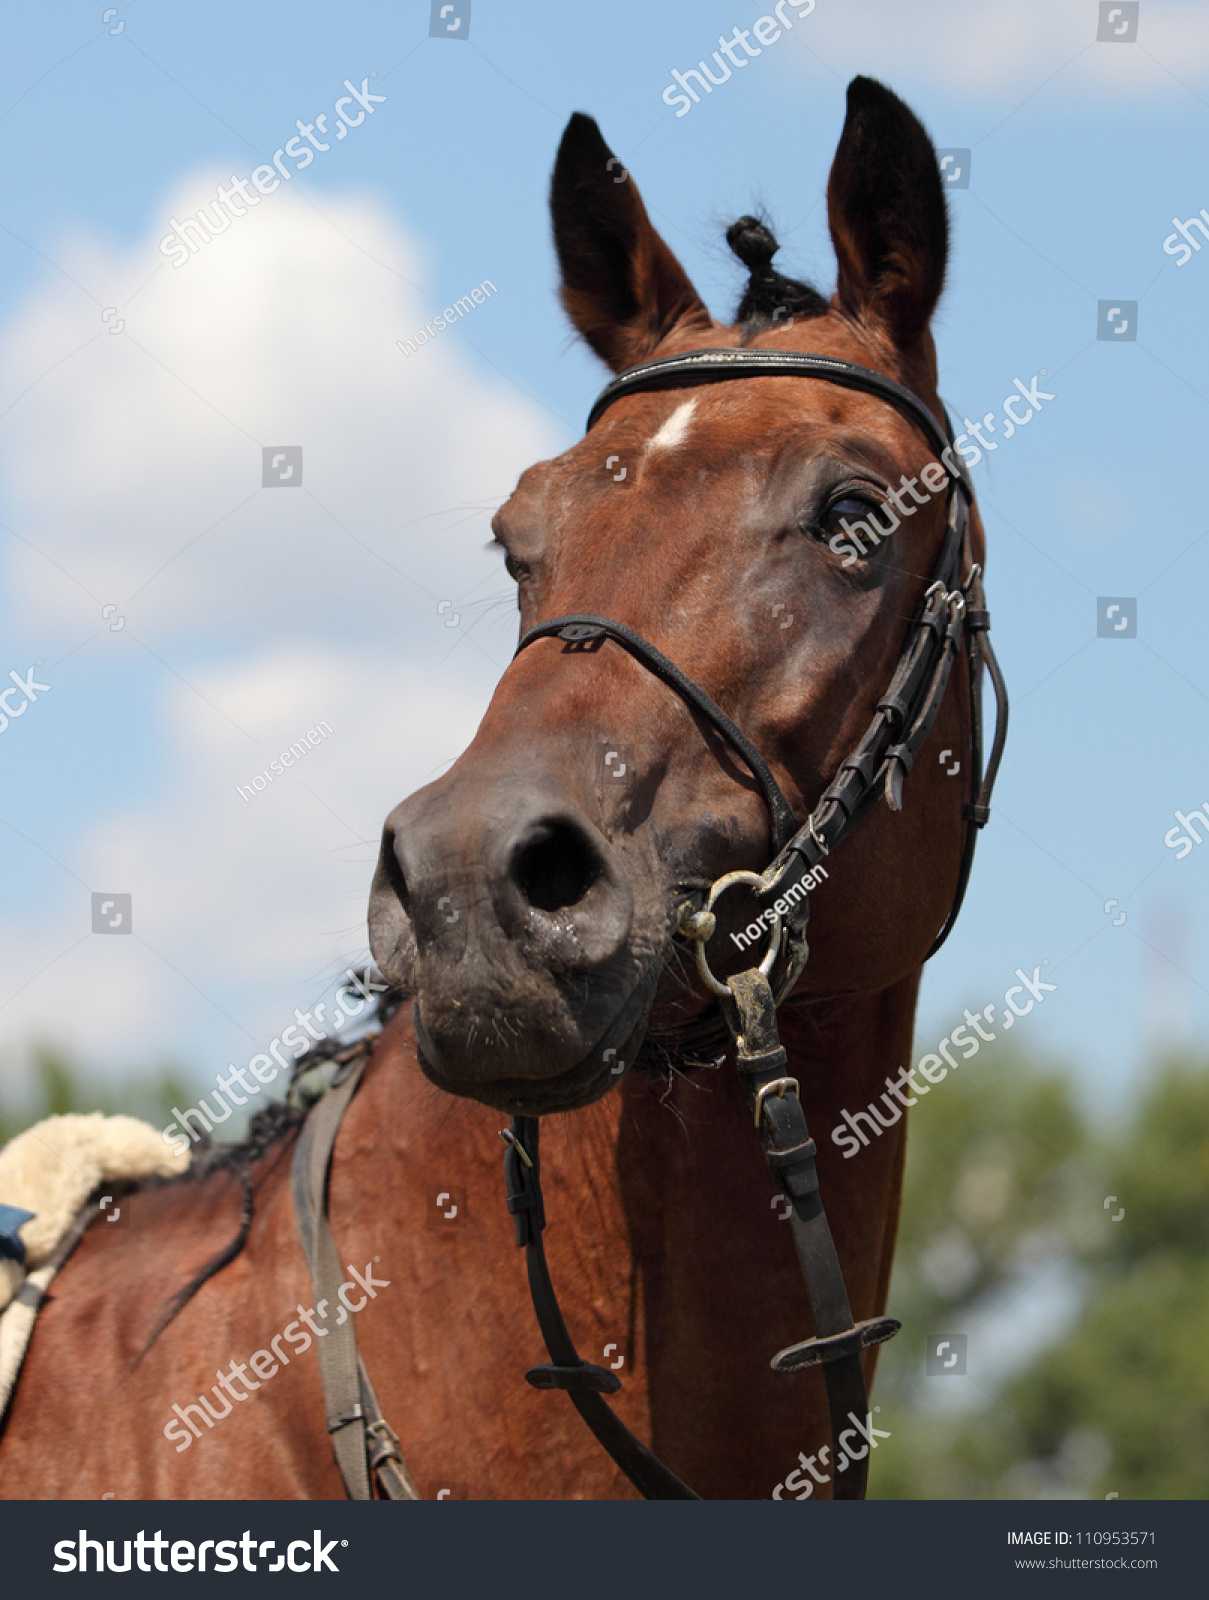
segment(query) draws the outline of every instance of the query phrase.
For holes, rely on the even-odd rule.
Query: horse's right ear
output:
[[[562,277],[561,300],[577,330],[615,373],[645,360],[679,323],[707,332],[713,322],[679,262],[653,227],[633,181],[606,144],[594,120],[579,112],[571,117],[560,144],[551,184],[551,215]]]

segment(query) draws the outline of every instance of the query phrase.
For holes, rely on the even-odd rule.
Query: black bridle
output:
[[[951,434],[909,390],[873,370],[820,355],[719,348],[645,363],[611,381],[594,404],[589,427],[617,397],[635,392],[743,377],[792,375],[814,377],[884,398],[920,428],[948,471],[946,530],[938,558],[889,683],[867,730],[801,827],[761,753],[707,694],[649,642],[622,623],[593,615],[562,615],[526,632],[516,653],[542,638],[558,636],[568,652],[592,651],[612,639],[699,712],[747,764],[768,802],[775,857],[764,873],[730,872],[680,906],[676,934],[696,944],[698,970],[718,1000],[770,1170],[791,1208],[789,1219],[815,1327],[814,1336],[777,1353],[770,1364],[779,1372],[821,1366],[830,1414],[833,1498],[860,1499],[864,1493],[870,1446],[853,1443],[870,1423],[861,1351],[892,1337],[901,1324],[886,1316],[855,1322],[819,1193],[816,1152],[777,1031],[776,1006],[791,991],[807,959],[808,889],[802,880],[884,797],[891,809],[901,810],[903,783],[939,712],[954,660],[965,642],[970,698],[970,799],[963,805],[965,835],[954,901],[927,955],[933,955],[951,931],[968,884],[977,832],[986,822],[1007,728],[1007,692],[987,635],[991,623],[968,539],[972,491],[965,468],[954,458]],[[526,1261],[533,1306],[551,1361],[525,1373],[534,1388],[564,1390],[606,1451],[647,1499],[700,1498],[627,1429],[603,1398],[622,1387],[614,1372],[581,1360],[561,1313],[544,1254],[538,1118],[516,1117],[505,1131],[507,1202]],[[321,1360],[329,1430],[348,1493],[358,1498],[419,1499],[361,1360],[350,1320]],[[340,1271],[326,1215],[326,1176],[340,1120],[369,1060],[368,1045],[345,1050],[331,1090],[308,1121],[294,1158],[294,1202],[317,1294],[335,1301]],[[723,893],[740,882],[755,889],[772,936],[760,965],[720,982],[709,968],[704,949],[716,926],[714,906]],[[985,662],[997,699],[996,729],[985,773],[982,764],[981,672]]]
[[[978,831],[989,819],[989,803],[1006,735],[1008,694],[988,637],[990,618],[983,602],[980,568],[970,562],[969,515],[973,493],[966,468],[954,451],[951,434],[911,390],[872,369],[815,353],[706,349],[645,363],[612,380],[598,397],[587,420],[589,430],[615,400],[634,392],[756,376],[808,376],[881,397],[916,424],[948,471],[946,531],[939,556],[890,683],[863,738],[845,761],[805,823],[799,827],[794,812],[760,753],[708,695],[647,640],[621,623],[591,614],[568,614],[539,623],[522,637],[516,654],[543,637],[560,636],[569,652],[597,648],[607,638],[614,640],[695,708],[737,752],[760,785],[770,812],[776,857],[763,875],[762,899],[777,900],[799,861],[809,871],[831,852],[872,809],[883,794],[892,810],[901,810],[903,783],[940,710],[952,665],[964,633],[969,658],[971,723],[970,798],[963,808],[966,831],[957,886],[949,914],[925,958],[933,956],[948,936],[965,897]],[[996,731],[985,774],[982,765],[981,669],[984,661],[990,673],[998,707]],[[789,919],[791,934],[806,923],[805,912]]]
[[[892,1337],[901,1324],[887,1316],[855,1323],[818,1190],[816,1151],[776,1028],[776,1005],[792,990],[809,954],[805,936],[809,899],[803,878],[842,842],[883,796],[892,810],[902,809],[903,784],[939,713],[954,661],[964,642],[968,662],[970,705],[970,796],[962,809],[965,833],[955,896],[925,960],[941,947],[955,923],[968,883],[978,831],[984,826],[1007,732],[1007,690],[987,635],[990,625],[978,565],[972,562],[969,534],[972,488],[965,466],[955,457],[952,434],[908,388],[871,369],[820,354],[723,348],[646,362],[609,382],[590,411],[589,430],[614,401],[632,393],[748,377],[805,375],[883,398],[919,427],[948,473],[946,528],[939,556],[904,643],[896,669],[865,733],[802,825],[759,751],[707,693],[647,640],[623,623],[591,614],[568,614],[538,624],[523,635],[516,654],[543,638],[559,637],[568,652],[593,651],[612,639],[700,713],[742,759],[765,794],[776,856],[763,874],[730,872],[713,885],[703,905],[690,899],[681,909],[676,933],[696,944],[700,975],[719,1000],[770,1168],[792,1208],[790,1218],[816,1330],[814,1337],[773,1356],[776,1371],[822,1365],[831,1420],[834,1498],[862,1498],[869,1450],[846,1444],[869,1422],[861,1350]],[[525,1374],[533,1387],[565,1390],[596,1437],[646,1498],[699,1498],[622,1424],[602,1397],[621,1388],[614,1373],[581,1360],[559,1309],[541,1242],[544,1219],[536,1118],[516,1117],[505,1133],[508,1206],[526,1255],[531,1298],[552,1361]],[[713,906],[737,882],[755,889],[772,934],[761,965],[721,983],[709,968],[704,947],[717,926]],[[981,687],[985,662],[998,704],[990,759],[983,770]]]

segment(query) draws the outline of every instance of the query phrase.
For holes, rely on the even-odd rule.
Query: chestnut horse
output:
[[[330,1219],[362,1354],[421,1497],[632,1497],[636,1494],[563,1397],[527,1387],[522,1372],[545,1358],[502,1190],[500,1112],[541,1118],[549,1261],[578,1350],[625,1380],[615,1413],[704,1498],[767,1498],[830,1434],[821,1377],[770,1371],[769,1355],[811,1332],[810,1309],[738,1078],[677,928],[682,909],[724,872],[764,868],[774,851],[761,787],[709,723],[615,643],[577,654],[544,637],[505,671],[473,743],[450,771],[390,815],[370,906],[371,944],[383,975],[415,998],[388,1022],[338,1132],[330,1174]],[[917,426],[882,398],[820,382],[758,375],[727,383],[624,394],[571,450],[526,472],[493,526],[518,591],[522,630],[563,613],[601,612],[633,627],[708,691],[765,757],[799,820],[805,819],[868,724],[919,611],[945,532],[944,496],[903,501],[933,456]],[[285,1116],[236,1155],[128,1197],[129,1229],[91,1228],[58,1277],[38,1321],[0,1445],[0,1495],[45,1498],[332,1498],[345,1494],[325,1425],[325,1400],[311,1343],[323,1337],[288,1181],[297,1122]],[[746,218],[729,235],[752,275],[733,325],[714,321],[588,117],[573,117],[552,177],[552,215],[565,307],[575,327],[612,371],[700,348],[817,353],[866,366],[907,386],[942,420],[930,323],[945,273],[948,224],[934,149],[913,114],[882,85],[856,78],[827,190],[839,281],[832,300],[774,271],[768,230]],[[966,791],[933,759],[919,762],[900,812],[879,804],[817,876],[807,964],[781,1011],[781,1037],[819,1148],[820,1181],[855,1316],[879,1316],[887,1298],[905,1153],[905,1116],[848,1160],[830,1136],[846,1107],[865,1107],[909,1058],[920,969],[960,884]],[[970,748],[969,664],[960,659],[931,740],[935,748]],[[892,491],[902,512],[896,531],[857,550],[840,535],[857,520],[888,513]],[[720,971],[740,969],[738,929],[721,910],[711,957]],[[153,1339],[166,1302],[218,1254],[224,1262]],[[969,556],[982,561],[982,529],[973,517]]]

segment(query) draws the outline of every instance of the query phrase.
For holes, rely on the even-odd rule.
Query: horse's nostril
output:
[[[603,868],[599,856],[579,832],[565,823],[553,822],[542,826],[541,830],[515,853],[510,874],[529,904],[536,909],[549,912],[578,904],[602,875]]]
[[[406,879],[398,859],[393,831],[388,829],[384,834],[382,852],[382,864],[389,887],[396,895],[404,911],[410,914],[410,899]]]

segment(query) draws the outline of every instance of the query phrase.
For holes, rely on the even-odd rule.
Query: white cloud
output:
[[[213,1040],[244,1060],[288,1020],[293,1008],[317,998],[330,978],[363,951],[366,898],[382,822],[395,803],[434,777],[470,742],[484,705],[479,686],[396,662],[384,664],[375,651],[319,646],[305,652],[287,646],[197,678],[196,688],[244,724],[255,722],[265,737],[253,744],[220,718],[190,688],[174,683],[164,693],[159,726],[146,730],[168,779],[161,796],[147,805],[135,804],[91,827],[84,838],[58,847],[61,859],[86,865],[89,883],[132,896],[134,937],[92,935],[71,949],[90,922],[89,893],[62,880],[42,926],[0,928],[0,965],[10,990],[63,952],[68,952],[3,1008],[3,1033],[10,1040],[50,1035],[71,1045],[85,1062],[128,1065],[171,1050],[191,1061],[208,1060]],[[332,733],[249,801],[236,792],[322,719]]]
[[[419,252],[375,201],[324,198],[326,216],[282,190],[176,270],[156,250],[165,222],[136,250],[76,239],[51,251],[77,283],[55,276],[33,294],[0,339],[2,436],[15,530],[43,554],[6,539],[8,604],[47,659],[71,650],[103,626],[97,602],[117,602],[129,632],[172,662],[188,683],[146,661],[159,686],[154,714],[123,734],[138,750],[118,799],[92,800],[83,773],[44,829],[57,857],[94,887],[133,894],[135,938],[88,936],[89,893],[28,847],[47,889],[26,924],[0,923],[0,968],[6,975],[0,1022],[9,1044],[49,1034],[105,1067],[132,1066],[171,1053],[202,1074],[252,1054],[364,946],[365,905],[380,826],[388,809],[451,762],[471,739],[516,627],[499,556],[484,554],[488,516],[525,466],[559,447],[540,411],[501,379],[477,374],[453,327],[409,359],[394,346],[442,307],[403,279],[424,280]],[[249,803],[235,791],[322,718],[333,735]],[[303,489],[260,489],[261,445],[302,444]],[[495,640],[484,655],[463,637],[483,604],[504,593]],[[162,216],[184,216],[212,194],[219,175],[203,174],[169,198]],[[72,670],[106,672],[112,654],[88,645]],[[472,317],[508,316],[507,285]],[[108,334],[103,307],[117,306],[124,330]],[[143,790],[136,772],[150,764],[157,780]]]
[[[408,359],[395,345],[443,309],[414,287],[425,271],[415,248],[374,201],[323,198],[324,218],[301,197],[282,189],[175,269],[156,247],[164,222],[134,251],[83,240],[55,252],[75,283],[57,276],[23,308],[3,343],[0,410],[20,395],[7,417],[8,477],[24,537],[55,564],[24,548],[13,563],[14,598],[70,634],[97,617],[97,600],[119,604],[140,637],[211,633],[219,619],[273,634],[356,608],[358,630],[397,628],[400,610],[432,641],[441,635],[435,604],[489,577],[497,558],[484,556],[487,514],[509,492],[520,469],[552,448],[551,432],[534,407],[501,379],[474,377],[459,342],[465,320]],[[261,446],[302,445],[303,487],[261,490]],[[163,217],[184,217],[213,194],[217,176],[192,179],[165,203]],[[472,315],[480,320],[508,315],[506,285]]]

